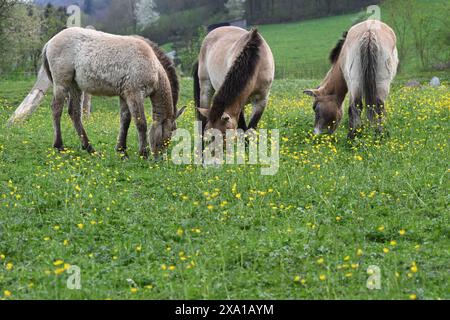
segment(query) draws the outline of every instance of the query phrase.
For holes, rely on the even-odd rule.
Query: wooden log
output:
[[[52,87],[52,83],[49,79],[46,72],[42,66],[38,74],[37,80],[32,90],[21,104],[16,110],[12,117],[8,120],[8,125],[12,126],[23,122],[30,118],[30,117],[43,101],[46,93]],[[91,95],[87,94],[83,94],[82,105],[82,109],[85,116],[89,117],[91,113],[92,109],[91,104]]]
[[[52,84],[47,75],[47,74],[42,66],[39,72],[37,80],[32,90],[21,104],[17,109],[13,115],[9,120],[8,125],[14,125],[22,122],[28,119],[41,103],[44,98],[46,93]]]

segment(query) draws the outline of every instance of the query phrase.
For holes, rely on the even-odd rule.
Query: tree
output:
[[[136,4],[135,11],[135,15],[138,29],[142,31],[142,30],[158,21],[160,15],[156,10],[157,5],[154,0],[138,0]]]

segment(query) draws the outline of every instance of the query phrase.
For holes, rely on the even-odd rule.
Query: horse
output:
[[[386,114],[385,103],[390,91],[390,86],[396,75],[399,62],[396,44],[397,40],[395,32],[387,25],[381,21],[369,20],[352,27],[343,37],[329,55],[332,66],[326,77],[318,88],[305,90],[304,93],[314,98],[315,124],[314,134],[318,135],[326,131],[331,135],[336,131],[343,117],[342,105],[348,92],[350,92],[349,123],[349,139],[355,138],[361,126],[361,116],[364,108],[363,103],[364,98],[367,111],[367,117],[371,124],[377,124],[377,134],[383,133]]]
[[[221,27],[210,32],[203,42],[198,61],[194,66],[193,76],[194,80],[194,95],[198,121],[202,122],[202,131],[216,129],[225,134],[227,130],[241,129],[245,131],[256,129],[267,106],[275,72],[275,64],[272,52],[269,46],[256,29],[249,31],[236,27]],[[253,111],[248,127],[245,119],[244,108],[249,103],[253,103]]]
[[[61,120],[64,102],[68,98],[69,114],[82,143],[82,148],[92,154],[96,152],[92,146],[83,126],[81,114],[81,98],[83,92],[96,96],[116,96],[120,97],[121,115],[121,127],[116,150],[126,156],[128,130],[133,117],[139,134],[139,155],[147,160],[149,153],[147,134],[147,123],[144,106],[144,99],[150,97],[153,108],[153,122],[150,132],[151,150],[155,158],[164,151],[176,128],[176,121],[186,109],[177,110],[178,93],[179,87],[173,64],[155,44],[142,38],[134,36],[118,36],[97,31],[74,27],[63,30],[45,44],[42,52],[43,64],[49,78],[53,84],[53,100],[52,105],[55,141],[53,147],[60,151],[64,150],[61,132]]]

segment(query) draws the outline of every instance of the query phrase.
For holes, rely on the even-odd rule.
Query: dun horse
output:
[[[363,109],[363,97],[366,105],[368,118],[371,123],[377,123],[377,133],[383,132],[383,124],[386,113],[384,105],[389,93],[391,84],[396,75],[399,60],[396,45],[396,35],[390,27],[379,21],[370,20],[354,26],[345,34],[331,54],[330,58],[333,65],[327,76],[318,89],[306,90],[305,93],[315,98],[314,109],[316,117],[315,126],[315,135],[326,131],[332,134],[336,131],[343,117],[342,105],[348,92],[350,92],[350,106],[349,113],[350,121],[349,125],[350,129],[349,138],[354,139],[361,125],[361,116]]]
[[[54,96],[52,105],[55,135],[54,147],[60,150],[64,149],[61,132],[61,118],[65,99],[69,98],[69,114],[76,130],[81,140],[83,149],[91,153],[95,152],[83,127],[81,113],[81,102],[82,92],[102,96],[119,96],[121,104],[121,127],[116,150],[125,154],[127,147],[127,134],[133,116],[139,133],[139,152],[142,157],[147,158],[149,154],[147,135],[147,122],[144,107],[144,99],[150,97],[153,107],[153,123],[150,133],[151,149],[155,157],[162,152],[176,127],[176,119],[184,112],[185,108],[177,112],[176,103],[178,99],[178,81],[171,62],[156,45],[138,37],[118,36],[80,28],[69,28],[59,33],[46,44],[43,50],[43,64],[54,87]]]
[[[274,59],[270,47],[256,30],[248,31],[235,27],[221,27],[211,32],[204,40],[199,57],[199,61],[194,68],[194,93],[198,120],[203,122],[203,130],[216,129],[224,133],[229,130],[241,129],[245,131],[256,128],[265,110],[273,81],[275,68]],[[248,127],[245,119],[244,112],[245,105],[251,102],[254,106]],[[214,90],[216,93],[212,100]]]

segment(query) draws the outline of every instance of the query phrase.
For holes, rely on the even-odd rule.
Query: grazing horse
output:
[[[214,30],[205,38],[200,53],[198,62],[194,68],[194,94],[197,111],[197,119],[203,123],[203,130],[216,129],[225,134],[227,130],[241,129],[245,131],[252,129],[256,129],[268,103],[268,99],[274,78],[275,66],[273,55],[269,46],[257,30],[248,31],[235,27],[222,27]],[[244,111],[245,105],[251,102],[253,106],[253,111],[248,127],[245,120]],[[211,107],[212,94],[214,90],[216,92]]]
[[[53,85],[54,96],[52,105],[55,135],[54,147],[59,150],[64,150],[61,132],[61,118],[65,99],[69,98],[69,114],[76,130],[81,140],[83,149],[91,153],[96,152],[91,145],[82,123],[81,112],[81,102],[82,92],[99,96],[119,96],[121,104],[121,128],[117,148],[119,152],[125,153],[128,129],[133,116],[139,133],[139,152],[142,157],[148,158],[147,122],[144,107],[144,99],[150,97],[153,107],[153,124],[150,131],[151,149],[155,156],[163,152],[176,127],[176,119],[184,112],[185,108],[177,112],[176,103],[178,99],[178,83],[173,73],[165,70],[172,70],[170,61],[163,59],[163,53],[157,46],[138,37],[126,36],[118,36],[96,31],[79,28],[69,28],[59,33],[46,44],[43,50],[43,64]]]
[[[389,93],[391,84],[396,75],[399,61],[396,45],[396,35],[390,27],[379,21],[369,20],[353,26],[337,44],[330,56],[333,66],[318,89],[306,90],[304,93],[315,98],[314,109],[316,118],[315,125],[315,134],[320,134],[325,131],[332,134],[336,131],[343,117],[342,105],[348,92],[350,92],[350,106],[349,113],[350,121],[349,125],[350,129],[349,138],[354,139],[361,125],[361,116],[363,109],[363,96],[366,104],[368,120],[372,123],[377,123],[377,132],[382,133],[384,120],[386,113],[384,105]]]

